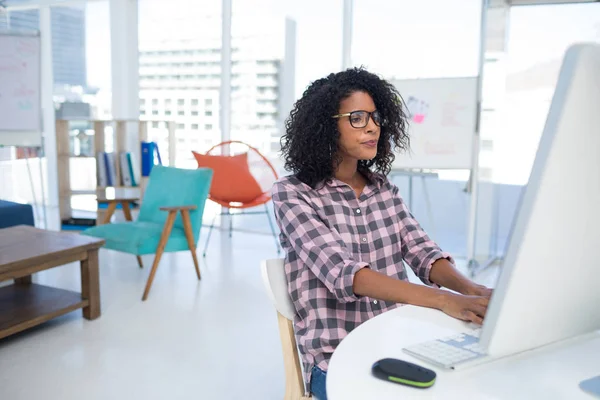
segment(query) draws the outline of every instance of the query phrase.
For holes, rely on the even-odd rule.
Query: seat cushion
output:
[[[245,203],[253,200],[262,194],[262,189],[250,171],[248,163],[248,153],[243,153],[233,156],[211,155],[204,155],[196,152],[192,152],[198,163],[199,168],[208,168],[212,169],[214,173],[210,189],[210,198],[225,202],[236,202]]]
[[[23,204],[0,200],[0,228],[5,228],[18,225],[25,225],[34,226],[34,218],[32,205]]]
[[[163,225],[147,222],[124,222],[96,226],[83,231],[82,234],[105,239],[106,242],[104,247],[110,249],[137,255],[151,254],[155,254],[163,229]],[[165,252],[187,250],[188,246],[184,231],[180,228],[174,227],[165,248]]]

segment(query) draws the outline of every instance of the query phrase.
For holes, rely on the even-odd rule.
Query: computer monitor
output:
[[[566,52],[546,122],[528,184],[524,191],[503,264],[500,277],[490,302],[480,337],[480,343],[493,358],[517,353],[600,329],[600,45],[581,44],[573,46]]]

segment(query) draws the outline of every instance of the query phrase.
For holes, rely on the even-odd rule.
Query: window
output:
[[[183,99],[178,99],[177,104],[180,106],[185,105],[185,100]]]
[[[212,105],[213,104],[213,100],[209,98],[207,99],[205,99],[205,105],[208,106]]]
[[[490,139],[482,139],[481,144],[481,150],[484,151],[493,151],[494,147],[494,141]]]
[[[182,123],[178,124],[177,125],[177,129],[185,129],[185,124],[180,124]]]
[[[212,130],[213,127],[212,124],[206,124],[205,126],[205,130]]]
[[[209,117],[213,115],[212,111],[206,111],[205,114],[205,116]]]
[[[199,112],[197,111],[191,111],[191,116],[198,116],[199,114]]]
[[[152,99],[152,105],[158,105],[158,99]]]
[[[197,124],[191,124],[191,129],[196,130],[200,129],[199,128],[199,125]]]
[[[180,116],[184,116],[185,114],[185,112],[180,110],[179,112],[178,110],[178,115]]]
[[[170,106],[172,104],[172,100],[170,99],[166,99],[165,102],[165,106]]]
[[[191,105],[193,106],[197,106],[199,103],[198,99],[192,99],[191,101]]]
[[[159,110],[153,110],[152,113],[152,115],[156,115],[155,116],[159,114],[158,111]]]
[[[168,116],[172,115],[172,112],[170,110],[166,110],[165,113],[166,116]]]
[[[146,100],[142,98],[143,99],[138,100],[140,101],[140,106],[142,106],[146,104]]]
[[[158,128],[159,126],[159,122],[155,121],[153,122],[152,123],[152,128]]]
[[[402,1],[380,0],[375,8],[369,0],[355,0],[354,9],[353,38],[351,60],[355,66],[365,65],[369,70],[386,78],[408,79],[421,78],[476,76],[478,69],[481,4],[481,0],[461,0],[459,8],[454,1],[440,0]],[[365,24],[360,21],[378,21],[373,24]],[[419,57],[405,57],[409,54],[419,54]],[[388,51],[388,49],[398,49],[401,45],[401,51]]]
[[[528,7],[511,7],[509,35],[507,39],[506,76],[503,113],[507,117],[502,131],[494,139],[494,181],[510,185],[525,185],[528,181],[546,120],[565,51],[570,45],[580,42],[600,42],[600,3],[565,4]],[[560,31],[555,28],[561,26]]]

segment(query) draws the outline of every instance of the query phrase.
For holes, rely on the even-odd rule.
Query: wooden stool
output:
[[[101,213],[99,207],[98,212],[98,217],[96,223],[98,225],[110,223],[111,218],[115,211],[118,204],[122,207],[125,218],[128,221],[132,221],[131,211],[129,203],[140,200],[140,193],[139,189],[129,188],[108,188],[106,189],[100,189],[96,191],[97,200],[99,204],[104,203],[108,203],[108,207],[104,213],[104,217],[100,218]]]

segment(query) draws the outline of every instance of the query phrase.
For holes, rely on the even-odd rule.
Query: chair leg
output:
[[[275,231],[273,223],[270,216],[268,207],[265,203],[265,208],[268,221],[274,238],[277,250],[277,252],[279,255],[281,251],[280,246],[277,240],[277,236]]]
[[[191,252],[198,279],[199,281],[201,278],[200,270],[199,265],[196,254],[196,247],[194,239],[190,217],[189,210],[185,209],[181,210],[183,224],[184,226],[184,230],[189,248]]]
[[[121,204],[126,221],[133,221],[131,213],[131,209],[128,201],[122,201]]]
[[[135,256],[137,257],[138,264],[140,268],[143,268],[143,264],[141,256],[137,255],[139,256]]]
[[[214,216],[211,224],[209,230],[205,246],[203,253],[203,257],[206,257],[206,253],[211,235],[214,225],[216,219],[219,214],[215,214],[215,216]]]
[[[302,371],[294,334],[292,322],[277,312],[279,330],[284,361],[285,381],[285,394],[284,399],[289,400],[304,399],[305,389],[302,375]]]
[[[159,243],[156,252],[152,267],[145,289],[142,299],[144,301],[147,299],[154,277],[159,263],[167,243],[174,224],[177,213],[177,210],[172,210],[167,217]]]
[[[115,211],[116,210],[117,202],[113,201],[112,200],[109,204],[105,214],[103,224],[109,224],[111,220],[111,218]]]

